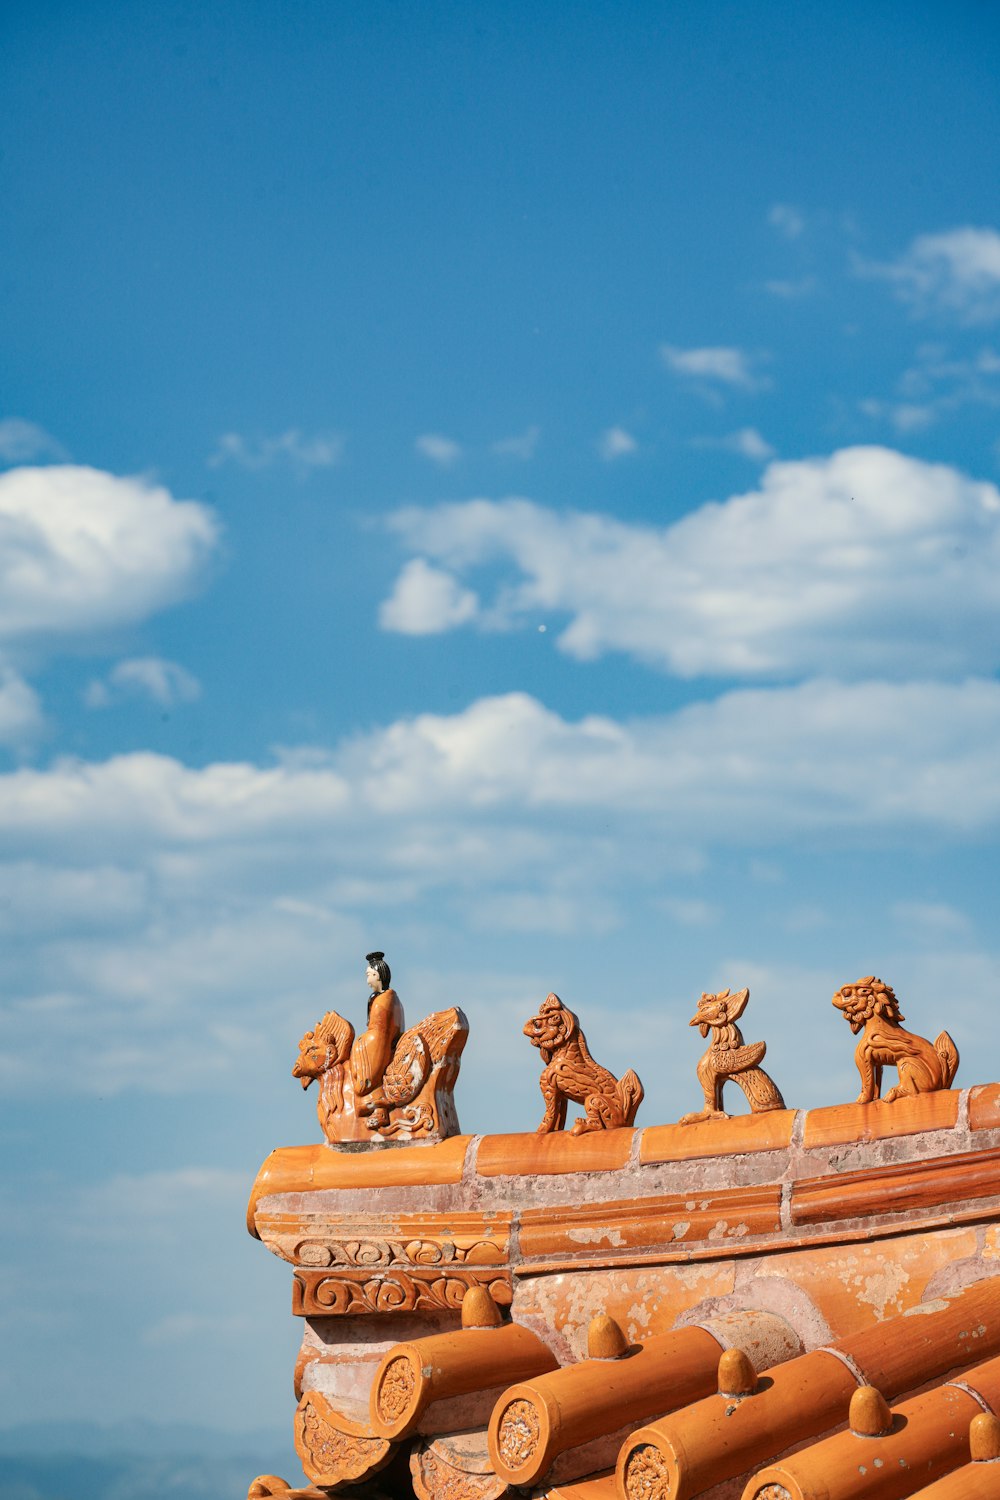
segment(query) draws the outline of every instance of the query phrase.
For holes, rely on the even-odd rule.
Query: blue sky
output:
[[[0,55],[0,988],[6,1243],[0,1321],[10,1361],[0,1392],[8,1422],[33,1418],[55,1342],[66,1365],[52,1412],[72,1421],[147,1415],[151,1382],[159,1418],[247,1429],[291,1416],[289,1275],[242,1232],[245,1193],[268,1149],[318,1138],[313,1105],[289,1076],[298,1038],[331,1004],[358,1020],[366,949],[385,948],[410,1019],[457,1001],[472,1021],[458,1103],[466,1130],[532,1129],[540,1115],[536,1061],[519,1028],[550,988],[579,1010],[596,1056],[644,1077],[646,1124],[696,1108],[698,1039],[685,1025],[701,990],[750,984],[747,1038],[763,1036],[787,1102],[802,1107],[854,1097],[851,1038],[828,1002],[834,987],[873,971],[893,983],[916,1030],[952,1030],[966,1084],[1000,1076],[993,1013],[1000,700],[1000,125],[997,18],[989,5],[315,5],[8,6]]]

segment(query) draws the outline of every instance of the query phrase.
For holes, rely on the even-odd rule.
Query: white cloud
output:
[[[261,470],[283,460],[302,474],[339,464],[343,459],[345,444],[344,435],[334,432],[322,432],[309,436],[296,427],[272,437],[249,438],[237,433],[226,433],[219,440],[217,448],[207,461],[210,467],[219,467],[230,461],[248,470]]]
[[[716,450],[720,449],[737,454],[754,462],[764,462],[774,457],[776,450],[767,442],[756,428],[745,427],[720,437],[699,436],[691,439],[691,446],[700,449]]]
[[[0,827],[10,859],[24,846],[84,840],[103,830],[105,853],[156,846],[179,857],[157,867],[160,886],[191,873],[186,860],[195,850],[226,849],[238,860],[273,857],[266,840],[318,841],[310,857],[330,872],[341,858],[349,871],[356,853],[345,844],[338,854],[326,842],[335,829],[374,830],[379,819],[443,817],[441,846],[454,848],[452,817],[473,831],[476,816],[523,814],[527,829],[541,810],[624,811],[669,818],[672,825],[723,843],[757,837],[764,828],[784,834],[836,826],[931,826],[958,831],[995,824],[1000,818],[1000,783],[995,775],[994,747],[1000,734],[1000,682],[973,678],[958,684],[816,681],[785,688],[743,688],[666,715],[621,723],[595,715],[568,722],[525,693],[482,699],[456,715],[421,714],[345,742],[326,757],[288,758],[272,766],[218,763],[198,770],[144,751],[97,763],[64,761],[47,770],[21,768],[0,777]],[[381,865],[426,879],[434,834],[420,822],[421,846],[406,842],[417,830],[402,823],[382,854]],[[518,846],[517,861],[545,852],[543,843]],[[482,871],[490,867],[488,839],[474,861]],[[878,734],[856,732],[859,725],[880,726]]]
[[[805,220],[801,212],[792,205],[780,203],[774,203],[769,210],[767,218],[768,224],[788,239],[798,239],[805,229]]]
[[[970,355],[954,356],[941,344],[925,344],[918,351],[913,364],[905,370],[897,383],[895,397],[887,400],[869,398],[859,403],[860,410],[874,420],[888,422],[900,433],[919,431],[970,406],[1000,408],[1000,357],[994,349],[987,346]]]
[[[909,304],[920,315],[935,313],[953,317],[966,324],[984,323],[1000,318],[1000,232],[992,228],[965,226],[934,234],[917,236],[903,255],[888,264],[858,263],[859,273],[884,278],[893,286],[898,297]]]
[[[63,458],[65,454],[60,444],[42,428],[33,422],[17,417],[0,418],[0,462],[18,464],[27,463],[40,458]]]
[[[774,457],[775,450],[762,436],[756,428],[746,427],[728,435],[723,441],[724,445],[734,452],[753,461],[766,461]]]
[[[0,745],[18,749],[26,747],[39,736],[43,727],[43,716],[37,695],[28,683],[11,669],[0,665]]]
[[[177,704],[196,700],[201,694],[201,686],[197,679],[178,663],[155,657],[144,657],[121,660],[105,678],[92,681],[88,686],[84,695],[87,706],[93,708],[107,707],[124,697],[146,697],[159,706],[166,708]]]
[[[410,561],[401,571],[391,595],[379,607],[379,623],[383,629],[411,635],[439,634],[473,619],[478,609],[477,595],[462,587],[450,574],[432,566],[419,557]]]
[[[679,850],[814,846],[835,834],[840,846],[864,851],[889,837],[977,838],[1000,827],[995,747],[1000,737],[1000,682],[974,680],[960,684],[812,683],[793,688],[742,690],[668,714],[621,723],[595,716],[568,721],[524,693],[484,699],[453,715],[422,714],[344,741],[331,752],[288,756],[272,766],[217,764],[195,769],[163,756],[133,753],[98,764],[69,761],[0,775],[0,987],[0,1078],[8,1089],[36,1089],[38,1030],[57,1027],[61,1045],[45,1054],[48,1084],[61,1093],[233,1091],[273,1074],[276,1047],[291,1053],[303,1027],[330,1005],[356,1008],[357,995],[330,992],[330,954],[365,951],[372,932],[424,931],[431,909],[440,932],[571,934],[615,929],[638,900],[658,901],[678,924],[711,922],[715,909],[696,891],[669,888]],[[95,1208],[94,1224],[131,1203],[153,1224],[161,1197],[212,1192],[211,1179],[149,1184],[148,1203],[126,1182]]]
[[[196,502],[175,500],[167,490],[139,478],[120,478],[98,470],[67,466],[16,469],[0,476],[0,642],[8,643],[90,633],[137,621],[190,593],[218,539],[218,526],[210,510]]]
[[[943,387],[946,398],[955,402],[980,401],[990,405],[1000,405],[1000,355],[991,346],[984,346],[971,356],[950,357],[946,346],[932,343],[920,346],[914,364],[905,372],[900,382],[901,393],[923,397],[933,394],[937,398]]]
[[[660,346],[661,357],[670,370],[683,377],[752,391],[766,387],[771,382],[753,370],[754,358],[737,347],[709,347],[682,349],[665,343]]]
[[[415,441],[415,447],[418,453],[443,468],[452,467],[462,455],[461,444],[443,435],[430,433],[419,436]]]
[[[638,446],[636,440],[627,430],[620,426],[613,426],[602,433],[598,443],[598,450],[600,457],[606,461],[612,461],[618,458],[632,454],[636,451]]]
[[[342,765],[351,783],[364,767],[364,799],[388,814],[414,807],[566,809],[613,809],[669,818],[672,826],[739,839],[765,828],[784,834],[815,827],[925,821],[970,829],[1000,817],[1000,784],[993,773],[995,729],[1000,728],[1000,683],[974,680],[957,685],[812,682],[788,689],[743,689],[668,716],[625,725],[594,716],[571,725],[522,693],[484,700],[452,718],[423,714],[365,742]],[[883,723],[890,741],[873,753],[869,735],[853,733],[852,725]]]
[[[541,428],[535,424],[525,429],[523,433],[496,441],[491,445],[493,453],[502,456],[508,456],[525,460],[529,460],[534,457],[541,435]]]
[[[920,349],[915,363],[904,373],[899,382],[899,393],[909,400],[915,399],[936,417],[973,404],[993,408],[1000,407],[1000,355],[990,347],[984,347],[971,356],[950,357],[945,349],[935,345],[927,345]]]
[[[866,416],[875,421],[888,422],[896,432],[903,434],[922,430],[935,421],[937,413],[934,405],[908,402],[884,401],[873,398],[866,398],[859,403],[859,409]]]
[[[452,592],[470,568],[500,562],[513,570],[474,617],[470,599],[463,600],[462,617],[488,625],[523,623],[557,611],[570,616],[557,644],[580,660],[619,650],[677,675],[787,676],[821,672],[839,676],[938,676],[995,670],[999,660],[994,624],[1000,601],[1000,490],[947,466],[928,464],[881,447],[842,449],[830,457],[769,464],[755,491],[703,506],[665,528],[629,524],[604,516],[552,511],[526,500],[472,501],[398,513],[392,523],[407,547],[429,563],[448,570]]]

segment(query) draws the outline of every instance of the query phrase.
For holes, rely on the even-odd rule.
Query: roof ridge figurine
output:
[[[577,1016],[551,991],[542,1003],[537,1014],[524,1025],[523,1032],[540,1052],[545,1065],[539,1082],[546,1108],[537,1134],[565,1129],[568,1102],[583,1105],[585,1114],[573,1123],[571,1134],[633,1125],[644,1091],[640,1079],[630,1068],[620,1080],[592,1058]]]
[[[732,994],[728,988],[717,993],[703,993],[689,1025],[698,1026],[704,1038],[712,1031],[712,1042],[697,1065],[697,1075],[703,1089],[705,1108],[682,1116],[679,1124],[689,1124],[711,1119],[724,1119],[729,1117],[723,1106],[723,1089],[727,1080],[736,1083],[746,1097],[752,1114],[785,1108],[783,1097],[773,1079],[759,1065],[766,1053],[766,1041],[746,1045],[737,1022],[749,1000],[749,987]]]
[[[854,1054],[862,1085],[857,1103],[868,1103],[880,1100],[883,1068],[887,1065],[898,1068],[899,1082],[883,1098],[884,1103],[922,1093],[950,1089],[959,1065],[958,1049],[947,1031],[942,1031],[933,1044],[925,1038],[903,1029],[903,1018],[893,988],[871,974],[851,984],[842,986],[833,996],[832,1003],[846,1017],[853,1033],[863,1033]]]
[[[403,1007],[391,983],[391,973],[382,951],[368,953],[366,977],[370,988],[366,1030],[357,1038],[350,1022],[332,1009],[300,1040],[298,1057],[292,1071],[306,1089],[315,1079],[320,1087],[316,1111],[326,1140],[331,1143],[445,1139],[460,1132],[453,1093],[468,1032],[468,1021],[458,1006],[435,1012],[405,1032]]]

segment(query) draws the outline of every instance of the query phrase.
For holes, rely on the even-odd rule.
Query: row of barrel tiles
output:
[[[449,1475],[449,1492],[460,1496],[466,1472],[469,1500],[498,1500],[511,1487],[569,1500],[690,1500],[723,1483],[744,1480],[743,1500],[858,1500],[919,1495],[924,1500],[981,1500],[1000,1491],[1000,1277],[990,1278],[807,1354],[784,1319],[770,1313],[744,1312],[664,1333],[632,1347],[614,1320],[600,1315],[590,1324],[587,1359],[559,1368],[546,1344],[528,1329],[507,1321],[484,1288],[472,1288],[463,1300],[461,1329],[394,1345],[380,1362],[371,1385],[367,1422],[344,1419],[316,1392],[306,1391],[297,1414],[296,1444],[314,1488],[296,1491],[263,1475],[249,1495],[316,1496],[376,1473],[404,1445],[412,1448],[410,1466],[417,1495],[436,1500],[434,1481],[449,1446],[442,1435],[461,1429],[462,1438]],[[319,1467],[306,1430],[322,1413],[345,1437],[333,1473]],[[921,1392],[892,1407],[902,1393]]]

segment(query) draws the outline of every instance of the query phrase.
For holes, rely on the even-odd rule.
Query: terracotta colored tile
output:
[[[900,1403],[894,1410],[898,1418],[884,1434],[860,1437],[848,1430],[826,1438],[760,1470],[744,1489],[744,1500],[763,1500],[784,1492],[790,1495],[914,1495],[967,1458],[969,1422],[982,1409],[968,1392],[953,1385],[944,1385]],[[856,1392],[850,1410],[854,1414],[861,1392]],[[880,1469],[887,1478],[877,1477]],[[867,1482],[857,1482],[867,1474]]]
[[[857,1386],[850,1367],[830,1352],[816,1350],[768,1369],[768,1379],[751,1400],[735,1406],[713,1395],[633,1433],[621,1449],[617,1467],[620,1493],[649,1494],[641,1482],[628,1484],[634,1454],[639,1475],[648,1472],[648,1445],[659,1451],[659,1494],[695,1496],[757,1467],[779,1451],[841,1425]],[[861,1373],[889,1399],[1000,1351],[1000,1304],[995,1283],[985,1282],[872,1326],[834,1345],[860,1366]],[[972,1500],[959,1491],[954,1500]],[[868,1289],[859,1275],[858,1291]],[[953,1250],[964,1248],[953,1240]]]
[[[803,1143],[807,1149],[829,1145],[863,1142],[954,1127],[957,1120],[959,1094],[958,1090],[947,1090],[899,1099],[891,1103],[847,1104],[812,1110],[806,1114]]]
[[[722,1253],[727,1244],[738,1244],[748,1236],[777,1232],[780,1227],[780,1186],[764,1185],[702,1194],[672,1195],[587,1205],[576,1204],[529,1210],[523,1212],[518,1246],[525,1263],[537,1256],[599,1261],[629,1252],[646,1252],[711,1240]]]
[[[620,1359],[593,1357],[523,1382],[506,1392],[495,1405],[489,1424],[489,1456],[494,1471],[511,1485],[525,1489],[541,1483],[559,1457],[573,1449],[704,1396],[717,1387],[720,1342],[705,1329],[688,1326],[649,1340]],[[526,1440],[525,1425],[532,1434]]]
[[[381,1208],[378,1202],[371,1204],[377,1212],[344,1214],[325,1201],[318,1209],[311,1195],[299,1194],[290,1210],[288,1198],[274,1197],[256,1208],[255,1227],[258,1236],[272,1252],[296,1265],[321,1269],[337,1268],[374,1273],[391,1269],[427,1273],[502,1266],[508,1259],[511,1214],[507,1211],[407,1214]],[[277,1203],[277,1212],[269,1204]]]
[[[889,1165],[872,1170],[829,1175],[796,1183],[792,1187],[791,1214],[793,1224],[810,1224],[951,1205],[1000,1195],[1000,1150],[986,1151]]]
[[[897,1236],[868,1243],[813,1248],[770,1256],[767,1261],[767,1275],[801,1289],[816,1307],[836,1340],[904,1312],[923,1300],[929,1280],[948,1266],[975,1255],[977,1242],[974,1228],[940,1230],[911,1236]]]
[[[433,1269],[397,1266],[384,1270],[361,1270],[339,1267],[330,1271],[298,1268],[292,1280],[292,1314],[303,1317],[359,1316],[391,1312],[453,1312],[459,1307],[466,1292],[473,1287],[485,1288],[498,1304],[509,1307],[512,1299],[511,1275],[508,1271],[495,1268],[483,1272],[437,1267]]]
[[[616,1170],[626,1165],[630,1156],[634,1131],[623,1129],[592,1132],[576,1136],[567,1131],[538,1134],[537,1133],[484,1136],[478,1151],[477,1170],[481,1176],[491,1177],[507,1175],[541,1175]]]
[[[870,1328],[848,1335],[837,1347],[847,1354],[868,1382],[889,1398],[970,1364],[991,1360],[994,1365],[1000,1352],[1000,1277],[988,1277],[948,1296],[932,1298]],[[953,1251],[965,1247],[952,1242]]]
[[[734,1261],[578,1270],[527,1278],[519,1283],[515,1298],[515,1316],[522,1319],[537,1318],[564,1339],[569,1360],[586,1356],[588,1326],[596,1311],[604,1312],[619,1323],[631,1343],[671,1330],[683,1313],[707,1300],[731,1296],[735,1285]]]
[[[513,1322],[489,1328],[463,1328],[393,1345],[382,1358],[371,1387],[369,1405],[369,1428],[375,1435],[394,1441],[413,1435],[428,1407],[435,1403],[511,1385],[554,1370],[557,1362],[551,1350],[537,1335]]]
[[[1000,1491],[996,1464],[987,1462],[970,1462],[949,1472],[933,1483],[917,1492],[913,1500],[994,1500]]]
[[[971,1130],[1000,1129],[1000,1082],[975,1087],[970,1091],[969,1108],[969,1121]]]
[[[731,1402],[715,1393],[633,1432],[621,1447],[616,1468],[620,1495],[649,1495],[652,1488],[642,1482],[649,1477],[651,1456],[657,1472],[657,1495],[692,1497],[754,1469],[776,1452],[814,1437],[842,1423],[857,1382],[846,1364],[828,1353],[815,1351],[768,1369],[768,1377],[751,1400]]]
[[[794,1110],[774,1110],[759,1114],[738,1115],[724,1120],[712,1120],[683,1125],[675,1124],[648,1128],[643,1131],[640,1149],[640,1161],[644,1164],[741,1153],[785,1149],[789,1146],[795,1115]]]
[[[545,1500],[617,1500],[617,1492],[614,1473],[610,1471],[605,1474],[593,1476],[560,1484],[545,1491]]]
[[[461,1181],[469,1136],[457,1136],[439,1143],[354,1151],[339,1150],[326,1144],[281,1148],[271,1153],[259,1171],[251,1195],[247,1218],[249,1232],[254,1235],[253,1216],[258,1201],[268,1195],[326,1189],[348,1189],[449,1184]]]
[[[340,1487],[346,1482],[363,1481],[383,1468],[392,1456],[393,1445],[386,1440],[375,1437],[366,1423],[355,1420],[336,1408],[319,1392],[307,1390],[300,1401],[294,1417],[293,1436],[297,1453],[307,1477],[321,1487]]]

